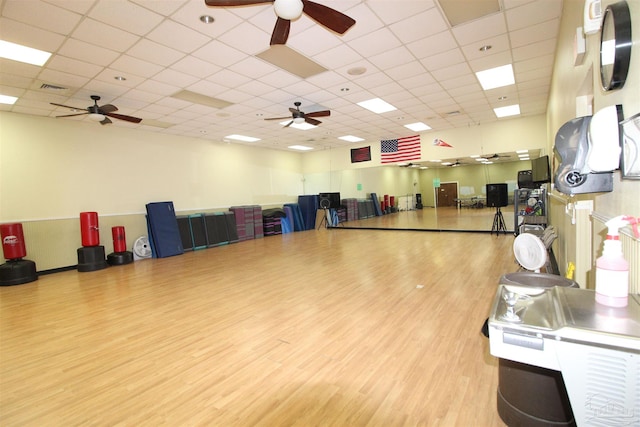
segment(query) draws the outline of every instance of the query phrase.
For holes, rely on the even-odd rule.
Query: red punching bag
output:
[[[82,247],[90,247],[99,245],[99,237],[98,216],[97,212],[80,212],[80,219],[82,242]]]
[[[8,260],[14,260],[22,258],[26,256],[26,250],[24,240],[22,225],[21,223],[15,223],[11,224],[4,224],[0,225],[0,233],[2,240],[4,258]]]
[[[126,252],[126,245],[125,228],[122,226],[113,226],[112,229],[113,244],[114,252],[117,253]]]

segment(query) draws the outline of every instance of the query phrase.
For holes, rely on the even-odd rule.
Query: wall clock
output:
[[[629,68],[632,44],[631,29],[631,20],[629,8],[626,1],[621,1],[610,5],[606,9],[603,18],[602,24],[600,50],[600,63],[601,81],[603,89],[607,91],[623,87],[626,80]]]

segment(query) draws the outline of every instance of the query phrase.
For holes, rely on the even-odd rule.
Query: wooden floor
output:
[[[466,233],[319,229],[241,242],[168,258],[140,260],[128,265],[81,273],[74,270],[42,276],[34,283],[0,288],[0,424],[4,426],[400,426],[504,426],[496,412],[497,360],[489,354],[488,341],[480,332],[501,274],[517,270],[511,251],[513,236]]]

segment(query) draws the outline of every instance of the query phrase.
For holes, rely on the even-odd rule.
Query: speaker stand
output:
[[[322,227],[323,223],[326,229],[327,228],[329,227],[329,223],[327,219],[328,211],[328,209],[327,208],[323,208],[323,218],[319,226],[318,225],[318,230]]]
[[[507,235],[507,231],[503,216],[500,207],[496,207],[496,212],[494,216],[493,226],[492,227],[491,234],[495,231],[496,231],[496,235],[499,235],[499,232],[502,231]]]

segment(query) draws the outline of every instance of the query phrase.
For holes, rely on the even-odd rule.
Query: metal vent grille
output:
[[[50,84],[44,83],[40,86],[40,89],[49,90],[53,90],[58,91],[67,90],[68,88]]]
[[[632,420],[637,421],[637,402],[633,401],[632,396],[637,395],[632,391],[639,388],[638,376],[633,374],[640,368],[640,362],[633,363],[633,359],[629,360],[619,356],[594,352],[587,355],[586,390],[587,399],[586,404],[588,425],[597,426],[610,426],[612,422],[616,425],[628,425],[620,423],[628,422]]]

